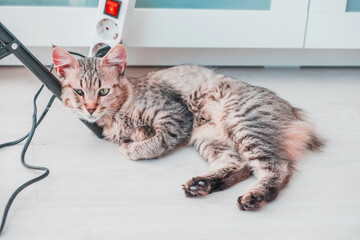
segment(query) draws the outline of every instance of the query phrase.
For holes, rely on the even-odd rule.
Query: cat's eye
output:
[[[103,88],[105,89],[100,89],[99,94],[101,96],[105,96],[109,93],[110,89],[108,88]]]
[[[82,96],[84,94],[82,90],[80,89],[74,89],[74,90],[78,95]]]

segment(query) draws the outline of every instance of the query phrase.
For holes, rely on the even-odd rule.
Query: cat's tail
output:
[[[294,109],[294,113],[295,119],[290,123],[285,126],[282,130],[282,134],[283,140],[281,146],[285,153],[289,159],[296,160],[306,152],[306,150],[316,151],[320,151],[321,147],[324,145],[324,141],[317,135],[313,129],[313,126],[306,120],[305,116],[300,109]]]
[[[325,141],[314,133],[312,133],[311,138],[307,145],[307,149],[313,151],[313,152],[317,152],[321,151],[321,150],[324,146],[325,145]]]
[[[308,126],[308,132],[307,130],[308,137],[306,143],[306,148],[314,152],[319,152],[324,147],[325,143],[324,139],[323,139],[316,134],[311,125],[307,120],[305,115],[301,109],[295,108],[294,109],[294,114],[297,119],[307,124]]]

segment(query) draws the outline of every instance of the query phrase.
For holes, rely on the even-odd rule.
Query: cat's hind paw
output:
[[[240,210],[247,211],[255,211],[260,209],[265,203],[265,197],[263,193],[255,191],[250,191],[246,193],[238,198],[238,206]]]
[[[194,178],[193,178],[183,185],[183,189],[185,193],[186,197],[198,197],[206,195],[210,193],[211,193],[211,185],[208,179],[201,177],[196,177]]]

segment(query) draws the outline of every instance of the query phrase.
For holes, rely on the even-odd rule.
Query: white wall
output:
[[[319,11],[317,6],[323,6],[315,0],[311,2],[309,16],[307,8],[308,0],[296,0],[297,5],[288,4],[282,0],[274,0],[271,11],[261,11],[173,10],[150,10],[136,9],[133,13],[134,19],[128,28],[124,41],[128,47],[129,55],[129,65],[173,65],[187,63],[210,65],[225,65],[234,66],[238,65],[275,66],[283,65],[292,66],[360,66],[360,28],[355,27],[360,20],[360,13],[344,13],[344,9],[342,11],[328,13],[326,9]],[[51,44],[62,46],[69,50],[79,51],[86,55],[95,31],[97,9],[93,8],[7,7],[0,7],[0,21],[6,25],[45,65],[50,63]],[[7,65],[20,64],[12,58],[0,59],[0,65]],[[335,22],[327,27],[322,27],[321,22],[325,20],[331,23],[330,19],[323,16],[332,17]],[[210,27],[205,20],[211,18],[215,19]],[[344,26],[333,25],[340,19],[346,19],[341,22]]]

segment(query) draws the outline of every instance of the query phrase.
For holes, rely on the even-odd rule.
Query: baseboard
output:
[[[130,48],[128,50],[128,66],[164,66],[184,64],[212,65],[219,66],[343,66],[360,67],[360,49],[351,50],[335,49],[224,49],[202,48]],[[51,64],[51,47],[29,47],[30,51],[43,63],[47,65]],[[16,66],[21,64],[15,57],[11,56],[4,59],[0,60],[0,65],[12,65]],[[68,47],[67,50],[74,51],[87,55],[89,50],[89,47]]]

